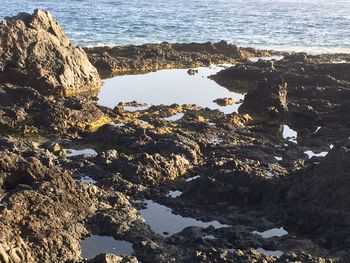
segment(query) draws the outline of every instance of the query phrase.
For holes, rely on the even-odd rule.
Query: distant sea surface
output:
[[[292,51],[305,51],[313,53],[340,52],[350,52],[350,0],[191,0],[61,0],[57,1],[29,0],[3,0],[0,9],[0,17],[13,16],[20,12],[32,12],[36,8],[46,9],[52,12],[57,20],[61,23],[72,42],[82,46],[121,45],[119,44],[140,44],[152,42],[200,42],[225,40],[236,45]]]

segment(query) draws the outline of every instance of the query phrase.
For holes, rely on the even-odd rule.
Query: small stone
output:
[[[198,74],[198,70],[196,69],[190,69],[187,71],[188,75],[193,75]]]
[[[220,106],[229,106],[235,104],[235,101],[231,98],[217,98],[219,99],[214,99],[216,100],[212,101]]]

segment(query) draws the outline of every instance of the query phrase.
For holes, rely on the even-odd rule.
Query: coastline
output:
[[[32,14],[22,14],[0,23],[0,47],[6,55],[0,58],[0,262],[178,262],[311,262],[347,262],[349,258],[350,214],[349,160],[350,108],[350,54],[315,55],[243,48],[222,41],[217,43],[169,43],[88,48],[78,48],[70,43],[63,30],[48,11],[37,10]],[[110,87],[127,92],[151,93],[161,98],[167,93],[177,96],[190,97],[188,90],[196,88],[195,96],[206,95],[218,108],[192,103],[154,103],[152,94],[147,94],[148,101],[118,101],[118,94],[106,93],[115,103],[103,106],[98,93],[79,94],[87,90],[93,92],[106,76],[127,81]],[[206,76],[201,70],[214,64],[229,64]],[[132,73],[153,72],[150,79],[124,75]],[[209,94],[209,89],[220,89],[226,92]],[[145,90],[143,85],[147,80],[153,89]],[[226,113],[219,108],[234,106]],[[159,69],[172,69],[161,75]]]
[[[238,43],[234,41],[230,41],[226,39],[218,39],[215,41],[210,41],[202,42],[190,41],[178,42],[183,44],[198,43],[216,43],[221,41],[225,41],[229,44],[234,45],[242,49],[251,49],[268,51],[272,51],[278,53],[305,53],[311,55],[325,55],[346,54],[350,54],[350,46],[329,46],[325,45],[315,46],[291,46],[265,45],[256,45],[252,44],[248,45]],[[164,41],[154,41],[152,42],[144,42],[134,43],[130,42],[126,43],[119,43],[97,42],[94,44],[87,44],[83,42],[81,43],[77,42],[76,45],[80,46],[85,49],[101,48],[106,47],[111,48],[116,47],[131,46],[154,45],[160,45]],[[166,42],[169,43],[177,43],[175,42]]]

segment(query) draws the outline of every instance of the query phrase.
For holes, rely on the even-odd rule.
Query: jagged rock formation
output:
[[[258,88],[254,90],[249,91],[245,96],[244,103],[240,106],[239,111],[243,113],[263,114],[266,113],[274,114],[275,115],[284,113],[288,111],[287,102],[287,84],[282,77],[277,77],[272,80],[263,79],[259,84]]]
[[[42,93],[49,94],[68,94],[89,91],[100,87],[101,80],[97,71],[90,63],[84,51],[80,48],[76,47],[70,43],[62,28],[49,12],[35,9],[34,14],[22,13],[10,18],[5,18],[0,24],[0,81],[14,84],[31,86]]]

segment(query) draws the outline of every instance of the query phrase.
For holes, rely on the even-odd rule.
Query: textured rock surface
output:
[[[74,133],[79,130],[94,129],[103,124],[109,122],[109,118],[100,110],[105,110],[99,107],[94,101],[86,99],[84,97],[44,96],[34,89],[29,87],[25,87],[9,84],[0,84],[0,128],[7,129],[14,129],[22,131],[22,133],[32,133],[36,130],[46,129],[51,131],[63,134],[69,129]]]
[[[350,262],[350,240],[349,143],[350,123],[348,118],[350,95],[348,66],[321,62],[329,56],[314,58],[301,53],[280,61],[261,61],[253,63],[246,60],[223,72],[218,81],[229,84],[249,84],[252,88],[244,103],[257,112],[284,112],[288,100],[288,113],[277,119],[268,114],[262,122],[253,114],[225,113],[194,105],[153,105],[146,109],[136,108],[143,105],[137,102],[121,103],[113,109],[100,106],[93,97],[46,96],[28,85],[0,84],[0,262],[134,262],[138,260],[144,262],[269,262]],[[81,241],[92,235],[108,237],[132,243],[133,257],[122,256],[118,250],[97,252],[88,259],[83,258],[84,245]],[[173,45],[172,49],[177,50],[173,60],[185,55],[181,61],[192,61],[188,54],[211,57],[229,57],[234,49],[225,50],[226,44],[222,43],[218,45],[204,44]],[[162,49],[152,57],[152,44],[145,48],[129,46],[131,53],[125,55],[126,63],[132,62],[135,53],[135,69],[145,65],[157,65]],[[160,222],[175,225],[181,217],[214,224],[203,226],[192,223],[172,235],[167,227],[160,235],[154,225],[162,225],[153,220],[160,218],[165,214],[171,215]],[[287,124],[297,131],[297,140],[292,141],[282,133]],[[279,230],[283,227],[286,234],[265,238],[260,234],[268,230]],[[152,210],[152,204],[164,208],[166,212],[150,212],[151,218],[145,216],[141,210]],[[326,158],[324,153],[309,158],[305,150],[330,151]],[[283,80],[273,80],[280,75],[288,82],[288,97]],[[181,119],[170,121],[167,117],[182,113]],[[127,111],[125,106],[134,106],[136,111]],[[224,225],[222,229],[215,227],[215,221]],[[258,80],[269,79],[258,86]],[[215,50],[221,49],[222,54],[216,54]],[[170,192],[181,192],[173,197]],[[115,61],[122,61],[118,54]],[[97,154],[90,154],[92,148]]]
[[[45,11],[35,10],[34,14],[21,13],[14,17],[4,19],[0,24],[0,81],[14,84],[30,86],[43,93],[48,94],[68,94],[89,91],[97,88],[101,85],[101,81],[96,69],[92,66],[83,50],[71,44],[60,25],[55,21],[51,14]]]
[[[133,72],[146,72],[170,68],[185,68],[205,66],[212,64],[234,64],[238,61],[246,61],[247,57],[259,56],[263,56],[281,53],[269,50],[259,50],[248,48],[240,48],[224,41],[216,43],[169,43],[165,42],[160,44],[147,44],[138,46],[132,45],[109,47],[102,47],[84,48],[92,64],[98,69],[101,74],[105,76],[123,74]]]
[[[248,92],[245,96],[244,103],[240,106],[239,111],[243,113],[247,113],[260,114],[269,113],[274,115],[283,113],[288,111],[287,102],[287,83],[285,83],[282,77],[277,77],[272,80],[263,79],[259,84],[258,88],[254,90]]]
[[[349,237],[350,233],[350,227],[348,223],[350,220],[350,182],[349,178],[350,158],[350,141],[347,140],[334,147],[322,161],[317,165],[309,170],[306,170],[302,176],[295,177],[289,184],[288,191],[284,192],[284,186],[280,197],[284,196],[286,201],[286,207],[291,215],[296,216],[296,223],[299,227],[303,227],[310,217],[314,218],[313,222],[308,222],[308,227],[306,231],[315,234],[315,233],[322,234],[327,240],[329,246],[349,245],[350,241]]]

